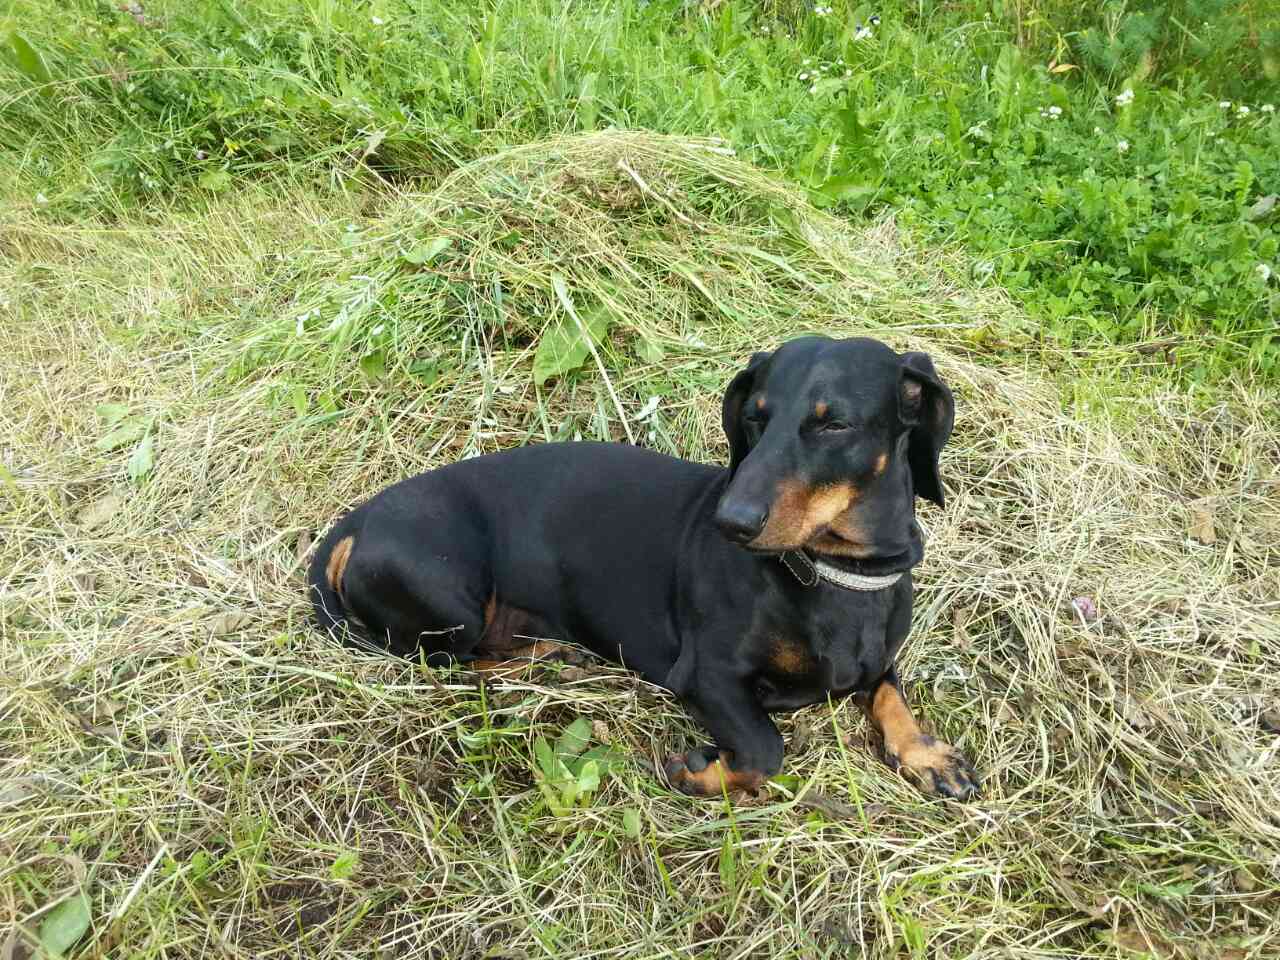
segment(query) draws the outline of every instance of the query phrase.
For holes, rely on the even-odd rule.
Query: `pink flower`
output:
[[[1099,612],[1093,600],[1087,596],[1080,596],[1073,599],[1071,603],[1073,609],[1082,622],[1087,624],[1099,620]]]

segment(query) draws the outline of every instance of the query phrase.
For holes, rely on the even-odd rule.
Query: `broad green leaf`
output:
[[[10,34],[9,41],[18,67],[22,73],[32,80],[39,83],[46,83],[50,81],[50,74],[41,54],[25,37],[15,31]]]
[[[590,355],[590,349],[574,316],[562,316],[544,331],[534,357],[533,374],[535,385],[542,386],[550,379],[579,368]],[[592,342],[601,342],[606,334],[611,320],[609,314],[603,310],[597,310],[582,321]]]
[[[642,826],[641,817],[639,811],[633,808],[629,808],[623,812],[622,824],[624,832],[629,839],[638,840],[641,834]]]
[[[127,473],[132,481],[137,482],[146,477],[151,471],[154,465],[154,433],[148,431],[130,457],[127,466]]]
[[[419,266],[428,263],[451,246],[453,241],[451,237],[437,237],[417,243],[408,251],[403,254],[403,259],[408,263]]]
[[[359,363],[361,371],[370,379],[382,379],[386,373],[386,360],[384,351],[377,350],[361,357]]]
[[[1021,53],[1015,45],[1006,45],[1001,52],[994,69],[993,85],[1001,110],[1006,120],[1013,113],[1018,98],[1018,82],[1021,71]]]
[[[817,188],[819,192],[833,200],[851,202],[868,199],[875,194],[877,187],[873,184],[867,183],[864,178],[855,174],[844,176],[834,176],[827,179]]]
[[[148,428],[148,423],[143,417],[133,416],[122,421],[104,436],[97,441],[96,446],[98,450],[105,452],[117,449],[140,439],[146,432]]]
[[[534,742],[534,753],[538,771],[545,778],[551,779],[554,775],[555,761],[552,749],[544,737],[539,736]]]
[[[299,384],[294,384],[290,390],[290,399],[296,416],[301,417],[306,413],[309,406],[309,399],[305,388]]]
[[[348,880],[355,872],[358,865],[358,853],[349,850],[341,854],[335,859],[330,868],[330,875],[333,880]]]
[[[588,762],[595,762],[602,775],[607,773],[624,762],[625,758],[622,754],[605,745],[598,745],[589,749],[578,758],[580,764]]]
[[[577,788],[580,794],[587,794],[596,791],[600,784],[600,769],[595,761],[587,761],[578,773],[577,782]]]
[[[206,172],[199,177],[198,182],[199,186],[213,192],[218,192],[229,186],[231,182],[231,176],[228,170],[222,169],[214,169]]]
[[[555,752],[558,757],[565,758],[575,758],[585,750],[591,736],[591,723],[584,717],[578,717],[566,728],[558,739],[555,746]]]
[[[440,366],[433,360],[418,359],[413,361],[409,367],[409,373],[424,386],[430,386],[436,382],[440,375]]]
[[[636,345],[636,353],[639,358],[648,363],[660,363],[665,357],[665,349],[657,342],[644,337],[638,337]]]
[[[90,904],[87,894],[83,891],[79,891],[69,899],[60,904],[47,914],[41,924],[39,931],[39,940],[44,949],[55,956],[62,956],[83,937],[89,928],[91,919]]]
[[[128,414],[129,410],[128,406],[124,404],[112,403],[100,404],[95,407],[95,412],[98,417],[106,422],[107,426],[112,426],[120,422]]]

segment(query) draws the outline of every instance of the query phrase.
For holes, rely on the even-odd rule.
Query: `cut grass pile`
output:
[[[113,226],[54,224],[10,198],[4,216],[7,351],[0,358],[0,523],[0,917],[23,943],[78,933],[85,957],[1087,956],[1242,957],[1274,955],[1280,936],[1280,743],[1275,734],[1280,646],[1280,458],[1273,393],[1238,386],[1210,407],[1173,388],[1078,378],[1066,397],[1058,379],[1076,361],[1038,346],[1018,369],[982,353],[986,342],[1021,337],[1017,312],[994,293],[969,287],[963,267],[904,246],[890,222],[856,230],[809,208],[795,193],[704,141],[597,134],[512,150],[462,169],[429,194],[322,195],[284,182]],[[958,397],[958,430],[944,457],[948,509],[920,508],[930,538],[904,668],[921,714],[985,772],[986,797],[967,807],[928,801],[876,761],[851,703],[812,708],[781,720],[790,752],[760,801],[731,807],[670,794],[649,768],[698,736],[678,704],[620,670],[538,672],[481,687],[467,672],[433,672],[340,648],[311,630],[300,570],[312,533],[390,480],[467,455],[555,437],[625,437],[697,459],[723,458],[717,392],[750,352],[807,330],[877,337],[932,353]],[[553,815],[535,777],[535,740],[553,741],[579,717],[618,758],[572,812]],[[608,334],[574,355],[580,369],[533,386],[540,343],[579,329],[573,317]]]

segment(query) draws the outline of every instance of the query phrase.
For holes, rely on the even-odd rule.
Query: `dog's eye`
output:
[[[821,432],[835,432],[846,431],[852,429],[849,423],[836,420],[831,420],[823,423],[820,427]]]

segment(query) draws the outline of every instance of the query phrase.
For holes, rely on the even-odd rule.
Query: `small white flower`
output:
[[[856,41],[862,40],[872,36],[872,31],[870,27],[860,26],[856,30],[853,39]]]
[[[1048,109],[1048,113],[1055,118],[1061,116],[1062,112],[1063,112],[1061,108],[1057,106],[1050,106]]]
[[[1250,112],[1250,108],[1247,106],[1242,104],[1237,107],[1237,115],[1241,117],[1248,116]]]
[[[349,223],[346,227],[346,232],[351,233],[355,232],[357,228],[355,224]]]
[[[373,15],[371,17],[371,21],[375,26],[379,26],[383,25],[385,21],[379,16]]]
[[[1127,88],[1115,97],[1115,104],[1121,107],[1128,106],[1134,99],[1134,93],[1131,88]]]
[[[844,73],[844,77],[846,78],[851,77],[852,73],[852,71],[848,69],[846,69]]]
[[[811,94],[815,94],[816,92],[816,85],[812,85],[809,89],[809,93]]]
[[[1095,126],[1094,131],[1093,131],[1095,135],[1103,135],[1103,130],[1099,127]]]
[[[799,74],[798,79],[802,81],[809,79],[809,75],[806,71]]]
[[[1130,145],[1128,141],[1124,139],[1122,139],[1117,142],[1116,147],[1121,154],[1126,153],[1130,149]]]
[[[1265,113],[1273,113],[1276,109],[1274,104],[1267,103],[1269,104],[1263,104],[1260,108],[1261,111]]]
[[[1218,103],[1219,108],[1224,109],[1229,109],[1231,106],[1231,101],[1223,100]]]
[[[1256,266],[1255,270],[1263,282],[1268,281],[1272,275],[1271,267],[1265,263],[1260,263]]]
[[[36,204],[41,205],[46,205],[48,202],[48,198],[42,192],[35,194],[35,200]]]
[[[1221,145],[1225,144],[1225,139],[1221,137],[1217,137],[1214,144]]]

